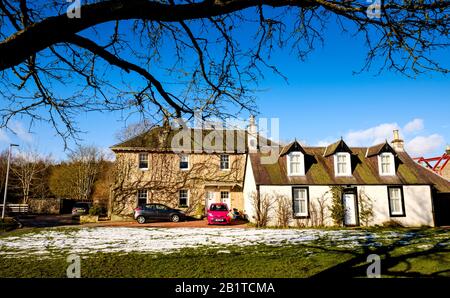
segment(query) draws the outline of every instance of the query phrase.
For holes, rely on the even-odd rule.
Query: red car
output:
[[[210,205],[207,215],[208,224],[229,224],[231,223],[231,219],[229,215],[229,210],[227,204],[223,203],[214,203]]]

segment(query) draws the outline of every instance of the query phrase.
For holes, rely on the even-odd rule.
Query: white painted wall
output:
[[[434,226],[430,186],[403,186],[406,217],[390,217],[387,185],[381,185],[379,186],[357,186],[358,196],[358,202],[362,195],[369,197],[373,206],[373,218],[369,225],[381,225],[386,222],[393,220],[400,222],[403,226],[416,227],[424,225],[429,226]],[[310,219],[291,219],[290,226],[313,226],[320,218],[320,210],[323,209],[325,215],[324,217],[326,226],[332,226],[333,222],[330,215],[329,207],[331,206],[332,198],[329,186],[309,186],[310,204]],[[277,218],[275,210],[277,205],[277,198],[284,197],[292,201],[292,186],[285,185],[281,186],[275,186],[261,185],[260,190],[260,196],[268,195],[272,200],[272,210],[269,214],[269,225],[274,226],[277,224]],[[256,192],[256,188],[252,171],[248,171],[250,163],[247,163],[247,172],[244,187],[244,202],[249,219],[254,222],[253,216],[254,214],[250,201],[250,191]],[[319,207],[319,201],[324,201],[323,208]]]
[[[250,155],[247,155],[245,174],[244,181],[243,195],[244,199],[244,214],[246,214],[248,218],[251,222],[255,222],[253,218],[255,213],[254,210],[252,203],[253,198],[252,197],[256,195],[256,188],[255,179],[250,159]]]

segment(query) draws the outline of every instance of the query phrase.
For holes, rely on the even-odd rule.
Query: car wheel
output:
[[[179,222],[180,220],[180,216],[175,214],[171,216],[171,221],[174,222]]]
[[[146,220],[144,216],[138,216],[137,218],[137,222],[140,224],[144,224]]]

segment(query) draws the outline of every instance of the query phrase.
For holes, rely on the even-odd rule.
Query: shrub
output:
[[[89,210],[89,215],[94,216],[99,216],[103,214],[104,212],[103,208],[102,207],[98,205],[96,205],[92,206]]]
[[[343,188],[340,186],[332,186],[330,192],[331,190],[332,198],[332,204],[330,208],[331,213],[331,217],[336,225],[338,226],[342,226],[344,222],[345,214],[345,209],[342,198]]]
[[[22,227],[20,226],[22,225],[12,218],[9,218],[7,217],[2,220],[0,217],[0,232],[13,230],[14,229]]]
[[[382,227],[391,228],[400,228],[404,227],[399,221],[395,220],[391,220],[387,221],[382,224],[384,226]]]

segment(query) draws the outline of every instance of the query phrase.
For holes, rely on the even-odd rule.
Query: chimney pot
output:
[[[446,150],[446,154],[449,155],[450,155],[450,145],[447,145]]]
[[[392,142],[392,145],[395,151],[400,152],[404,152],[404,139],[403,141],[400,137],[399,130],[395,130],[393,131],[394,135],[394,138]]]

